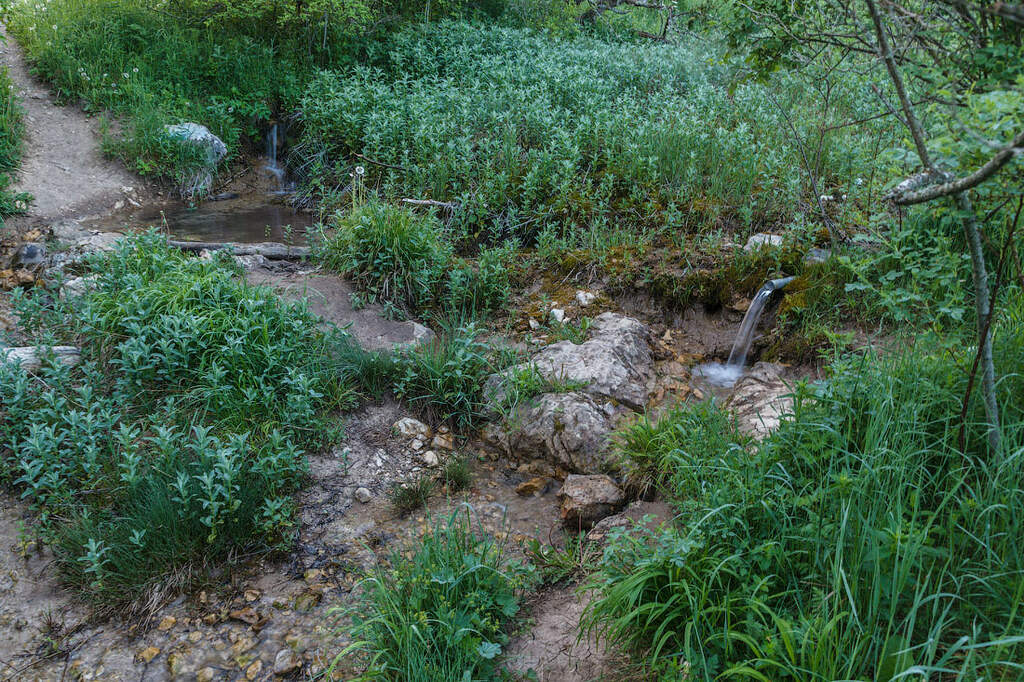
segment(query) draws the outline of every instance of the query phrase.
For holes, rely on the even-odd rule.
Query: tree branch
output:
[[[1011,143],[999,151],[985,164],[969,175],[959,178],[953,178],[948,174],[932,172],[923,177],[919,175],[904,181],[885,197],[897,205],[906,206],[926,202],[937,198],[959,194],[980,184],[996,173],[1016,156],[1024,155],[1024,130],[1015,137]],[[911,182],[918,178],[924,182]]]

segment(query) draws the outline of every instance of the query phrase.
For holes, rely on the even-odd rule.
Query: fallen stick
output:
[[[423,200],[419,199],[403,198],[401,202],[412,205],[421,206],[433,206],[445,208],[452,211],[457,207],[455,203],[449,202],[444,202],[433,200]]]
[[[309,257],[312,253],[309,247],[303,247],[289,246],[281,243],[269,242],[253,244],[248,244],[228,242],[224,243],[181,241],[168,240],[168,244],[173,247],[178,248],[184,251],[195,252],[206,250],[232,249],[233,255],[259,255],[269,259],[288,260],[296,260]]]

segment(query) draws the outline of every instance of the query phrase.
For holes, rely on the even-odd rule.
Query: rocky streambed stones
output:
[[[569,475],[558,494],[561,516],[566,525],[572,528],[589,529],[602,519],[616,512],[624,506],[626,500],[622,491],[611,477],[606,475]]]
[[[654,378],[653,340],[650,330],[636,319],[613,313],[603,313],[592,321],[587,340],[579,345],[566,340],[544,347],[528,362],[491,377],[484,391],[495,403],[494,413],[501,413],[497,407],[505,398],[512,376],[532,368],[554,386],[564,386],[572,390],[545,393],[522,403],[490,425],[483,432],[484,441],[512,458],[533,459],[539,456],[564,469],[581,474],[597,473],[608,468],[609,435],[614,427],[613,420],[619,413],[644,410]]]

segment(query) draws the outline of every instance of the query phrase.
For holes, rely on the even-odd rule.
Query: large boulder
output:
[[[485,428],[483,434],[484,440],[510,457],[518,459],[533,459],[539,456],[567,470],[582,473],[593,473],[606,468],[606,459],[612,425],[606,412],[587,394],[575,393],[548,393],[518,407],[506,418]]]
[[[165,134],[170,138],[199,149],[202,156],[202,162],[190,177],[183,182],[180,188],[182,195],[187,197],[208,192],[212,186],[213,178],[213,172],[216,168],[218,163],[227,155],[227,148],[224,142],[203,125],[191,122],[187,122],[174,125],[165,125]]]
[[[651,346],[651,332],[645,325],[635,319],[612,313],[603,313],[593,320],[590,329],[590,339],[578,345],[566,340],[546,347],[533,357],[530,363],[548,380],[582,385],[581,390],[599,398],[609,398],[638,412],[644,409],[654,376]],[[502,376],[488,383],[490,393],[500,398]],[[525,364],[512,370],[524,370]]]
[[[574,528],[589,529],[602,519],[615,513],[625,505],[625,497],[612,478],[606,475],[569,475],[558,494],[562,518],[567,527]]]

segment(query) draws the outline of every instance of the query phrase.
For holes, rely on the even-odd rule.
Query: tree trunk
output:
[[[991,301],[979,227],[968,193],[964,190],[956,196],[960,208],[972,264],[972,274],[975,291],[978,339],[982,370],[982,390],[988,424],[988,441],[994,453],[999,451],[1001,438],[998,404],[995,389],[995,376],[991,345],[991,331],[990,327]],[[865,0],[874,25],[880,58],[885,65],[898,96],[919,157],[925,170],[932,174],[941,174],[930,159],[926,145],[925,133],[915,113],[883,26],[881,15],[874,0]]]
[[[996,394],[994,365],[992,349],[991,304],[987,270],[984,258],[980,231],[971,201],[967,192],[962,192],[957,197],[957,202],[962,214],[963,224],[971,259],[978,333],[980,362],[982,371],[982,392],[988,426],[988,442],[994,453],[999,451],[1001,443],[1000,418]]]

